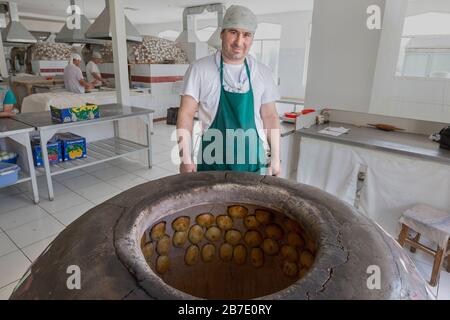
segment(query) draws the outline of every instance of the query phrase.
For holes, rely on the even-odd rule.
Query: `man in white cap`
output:
[[[64,80],[65,88],[69,91],[75,93],[85,93],[85,90],[89,90],[94,87],[92,84],[87,82],[84,78],[81,70],[79,66],[81,62],[81,56],[76,53],[72,53],[70,57],[69,64],[65,67],[64,72]]]
[[[256,16],[246,7],[234,5],[227,10],[223,20],[221,35],[222,49],[216,53],[194,62],[186,72],[177,124],[177,133],[181,159],[180,172],[210,171],[223,170],[250,172],[280,176],[280,148],[279,119],[274,102],[279,99],[279,94],[270,69],[248,55],[257,26]],[[193,161],[192,142],[193,118],[198,109],[201,124],[202,136],[199,140],[200,146],[196,165]],[[217,145],[222,141],[222,147]],[[241,133],[245,132],[244,139]]]
[[[99,86],[106,82],[104,79],[102,79],[101,73],[98,67],[98,66],[102,61],[102,57],[100,53],[95,51],[92,55],[92,59],[88,63],[86,66],[86,74],[87,80],[89,83],[93,83],[95,86]]]

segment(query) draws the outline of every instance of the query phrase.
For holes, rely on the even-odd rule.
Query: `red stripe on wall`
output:
[[[109,78],[113,78],[115,77],[114,74],[106,73],[101,73],[102,78],[106,79]]]
[[[62,73],[64,72],[64,68],[42,68],[41,67],[40,72],[44,73],[53,72],[62,72]]]
[[[131,76],[131,80],[136,82],[149,83],[170,83],[178,81],[183,80],[184,76],[161,76],[157,77],[139,76]]]

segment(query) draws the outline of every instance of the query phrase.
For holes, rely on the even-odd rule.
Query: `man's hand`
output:
[[[180,173],[187,173],[196,172],[196,165],[192,163],[190,164],[182,164],[184,163],[180,164]]]
[[[274,159],[272,159],[270,165],[268,175],[277,176],[278,178],[281,174],[281,171],[280,160]]]

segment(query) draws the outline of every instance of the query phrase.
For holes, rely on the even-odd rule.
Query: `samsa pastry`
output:
[[[233,253],[233,260],[236,264],[241,265],[245,264],[247,255],[247,250],[245,246],[241,244],[235,247]]]
[[[152,242],[150,242],[146,244],[142,247],[142,252],[147,262],[148,261],[149,261],[153,255],[154,251],[154,246]]]
[[[292,219],[288,218],[286,218],[285,221],[285,227],[288,232],[300,233],[304,232],[303,231],[299,223],[299,222],[296,221]]]
[[[240,231],[236,230],[232,229],[234,230],[228,230],[225,234],[225,238],[226,242],[234,246],[237,245],[240,241],[242,237]]]
[[[152,227],[151,232],[151,238],[154,240],[158,240],[162,238],[166,233],[166,222],[162,221],[164,222],[160,222]]]
[[[299,258],[297,250],[293,247],[288,245],[283,245],[281,248],[281,255],[282,259],[291,262],[296,262]]]
[[[198,215],[196,218],[196,220],[197,224],[203,227],[208,227],[212,226],[215,222],[215,218],[212,214],[208,213],[203,213],[205,214]]]
[[[232,259],[233,253],[233,246],[228,243],[224,243],[220,246],[219,251],[220,258],[224,261],[229,261]]]
[[[184,260],[187,265],[191,266],[195,264],[198,261],[200,252],[199,247],[195,245],[191,245],[186,251]]]
[[[227,230],[232,229],[233,225],[233,221],[229,216],[225,215],[221,215],[216,218],[216,221],[219,228],[223,230]]]
[[[180,217],[179,217],[172,222],[172,228],[174,231],[181,232],[186,231],[189,229],[190,223],[190,217],[184,216]]]
[[[255,209],[255,216],[258,222],[265,225],[271,223],[273,219],[273,215],[271,212],[264,210],[257,209],[256,211]]]
[[[168,256],[160,256],[157,258],[156,265],[156,271],[161,274],[162,274],[166,273],[169,269],[170,265],[170,261]]]
[[[252,248],[250,254],[250,259],[252,264],[255,268],[259,268],[263,266],[264,264],[264,253],[262,249],[260,248]]]
[[[289,232],[287,236],[287,241],[289,245],[298,248],[303,248],[303,247],[305,244],[305,242],[303,238],[298,234],[293,232]]]
[[[250,216],[246,216],[244,220],[244,224],[247,229],[257,229],[260,225],[260,224],[256,218],[256,216],[254,215],[248,215]]]
[[[260,245],[263,241],[263,239],[261,235],[258,231],[254,230],[250,230],[245,233],[244,238],[245,243],[251,248],[260,246]]]
[[[305,276],[309,269],[305,267],[303,267],[299,269],[299,275],[298,273],[299,278],[303,278]]]
[[[267,237],[274,240],[281,240],[284,236],[284,232],[282,228],[279,225],[275,224],[271,224],[267,226],[265,230],[266,234]]]
[[[161,239],[157,241],[156,251],[157,251],[159,255],[168,255],[171,243],[170,238],[168,235],[164,235]]]
[[[207,244],[203,246],[201,252],[202,260],[205,262],[210,262],[214,259],[216,250],[215,246],[212,244]]]
[[[242,206],[236,205],[234,206],[232,206],[228,207],[228,214],[234,219],[241,219],[245,217],[248,213],[248,209]]]
[[[276,255],[279,251],[279,247],[278,243],[274,240],[269,238],[267,238],[263,241],[262,246],[262,248],[267,255]]]
[[[222,232],[221,231],[218,227],[213,226],[209,228],[208,229],[205,234],[205,236],[209,241],[213,242],[218,241],[221,237]]]
[[[184,231],[178,231],[174,233],[173,237],[172,242],[175,247],[180,248],[184,246],[188,239],[188,232]]]
[[[284,261],[283,264],[282,269],[284,274],[290,277],[294,277],[298,276],[298,268],[296,263],[291,262],[287,261]]]
[[[306,250],[305,250],[301,252],[299,260],[299,264],[303,267],[310,268],[312,265],[314,261],[314,257],[312,253],[310,251]]]
[[[192,244],[196,244],[202,241],[204,235],[204,231],[202,227],[198,225],[194,225],[190,228],[189,232],[189,236],[188,234],[189,239]]]

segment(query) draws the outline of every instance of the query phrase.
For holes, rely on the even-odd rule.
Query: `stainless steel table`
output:
[[[107,104],[99,106],[100,118],[96,119],[75,122],[63,123],[54,122],[51,118],[50,112],[25,113],[16,116],[15,119],[34,128],[39,131],[43,158],[44,168],[39,170],[44,170],[47,180],[49,199],[54,200],[54,194],[51,176],[55,175],[129,155],[138,151],[147,150],[149,167],[152,168],[152,159],[151,136],[153,129],[153,110],[141,108],[119,105],[121,104]],[[114,122],[114,137],[112,138],[87,143],[87,158],[63,162],[50,166],[46,147],[48,140],[52,138],[54,134],[62,130],[69,130],[75,127],[87,126],[108,122]],[[118,132],[118,120],[136,117],[142,118],[147,127],[147,145],[143,145],[132,141],[120,138]]]
[[[24,182],[31,181],[33,193],[33,199],[35,204],[39,203],[39,195],[37,186],[36,175],[33,161],[32,152],[30,141],[30,132],[35,131],[34,127],[14,120],[10,118],[0,118],[0,138],[9,138],[23,146],[26,150],[27,157],[28,171],[27,173],[23,167],[19,174],[19,178],[16,184]]]

